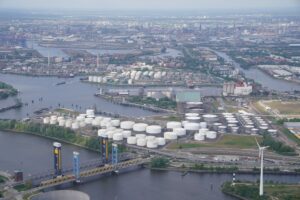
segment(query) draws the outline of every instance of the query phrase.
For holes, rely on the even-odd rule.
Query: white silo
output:
[[[186,134],[186,130],[183,128],[174,128],[173,131],[178,137],[183,136],[187,135]]]
[[[209,131],[206,133],[206,137],[209,139],[216,139],[217,135],[218,134],[214,131]]]
[[[131,131],[125,130],[122,131],[123,137],[123,138],[127,138],[131,136]]]
[[[158,142],[155,140],[147,140],[147,148],[153,149],[158,147]]]
[[[45,124],[49,124],[50,122],[50,118],[49,117],[45,117],[43,120],[44,125]]]
[[[204,141],[205,139],[205,135],[197,133],[194,135],[194,140],[199,141]]]
[[[163,146],[167,143],[166,142],[165,138],[159,137],[157,138],[156,139],[159,146]]]
[[[145,132],[148,125],[144,123],[136,123],[138,124],[134,124],[133,127],[133,131],[138,133],[143,132]]]
[[[146,139],[142,138],[138,138],[137,141],[137,146],[143,147],[146,146],[146,142],[147,144]]]
[[[175,128],[181,128],[182,126],[181,122],[174,121],[169,121],[171,122],[167,122],[166,126],[168,130],[169,129],[173,130]]]
[[[122,133],[115,133],[113,136],[113,141],[122,141],[123,140],[123,136]]]
[[[125,130],[131,130],[132,129],[134,124],[136,123],[132,121],[123,121],[120,123],[120,127]]]
[[[162,127],[157,125],[150,125],[152,126],[147,126],[146,129],[146,133],[149,134],[156,134],[154,135],[159,134],[160,134],[162,130]]]
[[[134,136],[129,136],[127,139],[127,144],[134,145],[137,143],[137,138]]]
[[[164,138],[167,140],[176,140],[177,138],[177,134],[173,132],[165,132],[164,134]]]

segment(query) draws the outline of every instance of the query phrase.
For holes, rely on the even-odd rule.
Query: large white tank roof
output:
[[[145,132],[148,125],[144,123],[136,123],[138,124],[134,124],[133,127],[133,131],[138,132]]]
[[[174,134],[175,132],[177,136],[182,136],[186,135],[186,130],[183,128],[174,128],[173,130]]]
[[[181,128],[182,126],[181,122],[173,121],[167,122],[167,125],[166,125],[168,129]]]
[[[157,125],[150,125],[152,126],[147,126],[146,131],[146,133],[151,134],[160,134],[162,130],[162,127]]]
[[[164,134],[164,138],[167,140],[176,140],[177,138],[177,134],[173,132],[165,132]]]
[[[142,147],[146,146],[147,142],[145,138],[138,138],[137,141],[137,146],[141,146]]]
[[[127,139],[127,143],[133,145],[135,145],[137,142],[137,138],[134,136],[129,136]]]
[[[132,129],[134,124],[136,123],[132,121],[123,121],[120,123],[120,127],[123,129],[128,130]]]
[[[198,123],[186,123],[184,126],[185,129],[189,131],[194,131],[199,130],[200,126],[200,124]]]

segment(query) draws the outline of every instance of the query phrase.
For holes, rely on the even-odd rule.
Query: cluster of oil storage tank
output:
[[[95,116],[94,110],[92,109],[88,109],[85,114],[80,114],[75,118],[68,117],[55,115],[52,115],[48,117],[43,118],[43,123],[46,124],[57,125],[63,127],[70,128],[74,130],[88,126],[101,127],[108,127],[110,126],[115,127],[119,126],[120,122],[120,120],[107,117],[99,116]]]
[[[128,84],[132,84],[135,81],[142,80],[146,77],[151,79],[160,80],[168,75],[166,71],[154,71],[150,70],[142,71],[132,70],[128,70],[130,71],[125,71],[121,73],[118,77],[118,78],[122,78],[127,80]]]
[[[262,134],[268,132],[272,134],[276,134],[277,132],[277,131],[273,129],[269,129],[269,124],[262,118],[263,117],[246,114],[241,113],[241,114],[238,115],[239,122],[241,123],[243,129],[243,133],[248,134]]]
[[[127,144],[132,145],[136,145],[140,147],[146,147],[152,149],[157,148],[166,144],[166,139],[162,137],[160,137],[162,132],[162,127],[158,125],[149,125],[145,123],[137,123],[133,121],[121,121],[118,126],[100,127],[102,128],[98,130],[98,136],[102,137],[106,137],[114,141],[121,141],[126,140]]]
[[[105,76],[104,77],[100,76],[89,76],[88,79],[89,82],[96,83],[106,83],[108,78]]]

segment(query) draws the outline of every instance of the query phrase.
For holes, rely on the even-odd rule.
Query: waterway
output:
[[[263,86],[271,90],[282,91],[280,92],[289,91],[300,90],[300,84],[295,83],[293,82],[289,82],[284,80],[276,79],[265,73],[257,68],[253,67],[249,69],[244,69],[236,62],[229,56],[223,52],[216,51],[212,50],[213,51],[225,60],[233,64],[234,66],[245,74],[246,78],[252,79]]]
[[[83,112],[88,108],[95,106],[100,110],[106,112],[119,114],[123,116],[136,117],[142,117],[146,116],[157,115],[157,113],[133,107],[127,107],[112,103],[100,98],[94,96],[100,87],[100,85],[84,83],[80,81],[79,77],[68,79],[53,77],[35,77],[7,74],[0,74],[0,80],[11,85],[20,91],[20,93],[17,97],[13,97],[0,101],[0,108],[13,105],[16,98],[20,98],[23,103],[28,104],[19,109],[13,110],[9,110],[0,114],[0,118],[11,119],[21,119],[27,117],[33,116],[33,112],[42,108],[58,108],[59,106]],[[222,88],[212,87],[201,87],[196,89],[198,90],[202,96],[220,96]],[[192,90],[181,87],[173,87],[174,91],[187,91]],[[148,89],[152,90],[165,90],[170,88],[168,87],[156,87]],[[67,84],[59,85],[55,85],[58,83],[63,81]],[[113,88],[109,86],[101,86],[101,88]],[[130,89],[135,90],[135,88],[129,87]],[[38,100],[42,97],[42,101]]]
[[[25,117],[32,116],[34,111],[47,107],[57,108],[59,106],[76,110],[83,113],[87,108],[91,108],[95,105],[97,109],[106,112],[115,113],[126,116],[137,117],[142,116],[157,115],[157,113],[151,112],[149,111],[131,107],[126,107],[112,103],[96,97],[93,95],[97,92],[98,86],[93,84],[86,84],[81,82],[78,77],[70,79],[65,79],[53,77],[35,77],[15,75],[5,74],[0,74],[0,80],[11,85],[20,91],[19,97],[23,103],[27,103],[28,105],[16,110],[10,110],[0,114],[0,118],[13,119],[21,119]],[[14,101],[15,97],[0,102],[1,106],[9,104]],[[67,84],[59,85],[55,85],[58,83],[63,81]],[[42,101],[38,100],[42,97]]]
[[[147,200],[159,199],[172,200],[181,200],[185,199],[190,200],[231,200],[232,198],[225,195],[219,190],[223,182],[232,180],[232,175],[228,174],[204,174],[190,173],[183,177],[180,172],[156,171],[145,169],[140,170],[123,173],[118,176],[109,176],[71,188],[72,189],[82,191],[90,195],[91,200],[105,200],[109,199],[124,200],[138,200],[142,199]],[[52,168],[53,164],[52,149],[52,141],[44,138],[22,134],[4,132],[0,130],[0,169],[12,172],[16,169],[23,170],[26,176],[46,171]],[[63,166],[71,166],[73,151],[80,151],[80,162],[98,158],[96,153],[66,144],[63,144],[62,150]],[[265,180],[271,180],[281,182],[298,183],[300,180],[300,176],[274,175],[265,175]],[[248,180],[255,181],[260,177],[257,175],[236,175],[237,180]]]

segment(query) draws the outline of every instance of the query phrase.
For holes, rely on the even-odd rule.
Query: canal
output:
[[[289,91],[300,90],[300,84],[283,80],[277,79],[274,78],[255,67],[251,67],[250,69],[244,69],[236,62],[229,56],[223,52],[221,52],[210,49],[210,50],[214,52],[225,60],[231,63],[238,69],[244,73],[246,78],[252,79],[263,86],[271,90],[282,91],[280,92]]]

